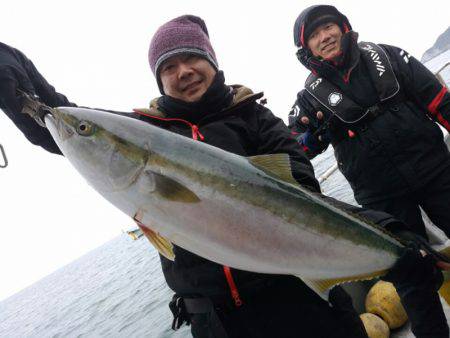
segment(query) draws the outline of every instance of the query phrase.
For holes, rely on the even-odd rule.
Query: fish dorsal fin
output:
[[[193,192],[188,188],[176,181],[171,178],[155,172],[146,169],[146,174],[151,176],[154,181],[154,193],[158,194],[160,197],[170,201],[176,202],[189,203],[196,203],[200,202],[200,198]]]
[[[142,225],[138,224],[139,227],[150,242],[158,251],[161,255],[172,261],[174,261],[175,257],[175,255],[173,251],[173,246],[171,242],[170,242],[165,238],[158,234],[152,230]]]
[[[278,154],[274,154],[260,155],[248,157],[249,162],[259,169],[263,171],[267,174],[273,177],[280,179],[284,181],[295,185],[299,185],[292,175],[292,172],[289,155],[284,153],[280,153]]]
[[[340,278],[315,280],[306,279],[298,276],[303,282],[320,296],[324,300],[328,301],[329,292],[334,286],[349,282],[353,282],[365,280],[369,280],[384,275],[388,270],[383,270],[368,274],[349,277],[344,277]]]

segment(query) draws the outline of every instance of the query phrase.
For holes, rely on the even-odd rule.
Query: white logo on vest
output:
[[[410,54],[409,54],[403,50],[400,51],[400,56],[402,56],[405,62],[405,63],[409,63],[409,58],[411,57]]]
[[[328,101],[330,105],[334,107],[338,105],[342,100],[342,94],[336,92],[332,92],[328,97]]]
[[[367,46],[361,48],[367,51],[368,51],[372,59],[375,64],[377,70],[378,70],[380,78],[383,75],[386,69],[384,65],[383,65],[380,57],[377,51],[376,51],[369,45],[365,45]]]
[[[314,90],[315,90],[318,85],[322,82],[322,78],[319,78],[313,82],[310,86],[311,89]]]

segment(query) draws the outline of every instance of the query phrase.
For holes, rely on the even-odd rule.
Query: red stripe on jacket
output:
[[[446,120],[438,110],[438,107],[442,101],[444,97],[447,92],[447,90],[445,86],[443,86],[441,90],[432,101],[428,106],[427,108],[430,113],[446,128],[446,130],[450,132],[450,124],[448,120]]]

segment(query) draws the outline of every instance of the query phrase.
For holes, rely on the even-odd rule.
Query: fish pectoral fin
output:
[[[161,174],[150,171],[148,171],[154,178],[154,185],[155,183],[154,193],[158,194],[160,197],[170,201],[176,202],[189,203],[196,203],[200,202],[200,198],[193,192],[188,188],[174,180]]]
[[[444,270],[442,272],[444,281],[440,289],[439,290],[439,295],[444,299],[448,306],[449,304],[450,306],[450,271]],[[450,257],[450,246],[448,246],[438,251],[440,254],[448,258]]]
[[[446,279],[445,273],[444,275],[444,282],[440,288],[439,291],[439,295],[444,299],[448,306],[449,304],[450,306],[450,280]],[[448,273],[447,276],[448,278]]]
[[[327,301],[329,296],[329,292],[334,286],[349,282],[354,282],[358,281],[369,280],[384,275],[388,270],[382,270],[384,271],[379,271],[364,275],[355,276],[329,279],[320,279],[316,280],[306,279],[302,277],[298,276],[303,282],[315,292],[323,299]]]
[[[280,153],[276,154],[260,155],[256,156],[248,157],[249,162],[253,165],[267,174],[273,177],[280,179],[284,181],[295,185],[299,185],[292,175],[292,171],[291,167],[290,158],[288,154]]]
[[[158,234],[152,230],[142,225],[138,224],[139,227],[150,242],[158,251],[161,255],[172,261],[174,261],[175,257],[175,255],[173,251],[173,247],[172,243],[162,236]]]

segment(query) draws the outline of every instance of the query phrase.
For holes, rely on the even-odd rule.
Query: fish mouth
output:
[[[52,136],[56,142],[57,139],[62,141],[66,140],[71,137],[74,133],[73,129],[69,125],[65,120],[62,112],[60,112],[57,108],[53,108],[52,110],[47,112],[43,117],[45,125],[50,132]]]
[[[56,127],[57,123],[57,121],[55,117],[51,113],[47,113],[43,118],[44,122],[46,126],[46,127],[51,126]]]

